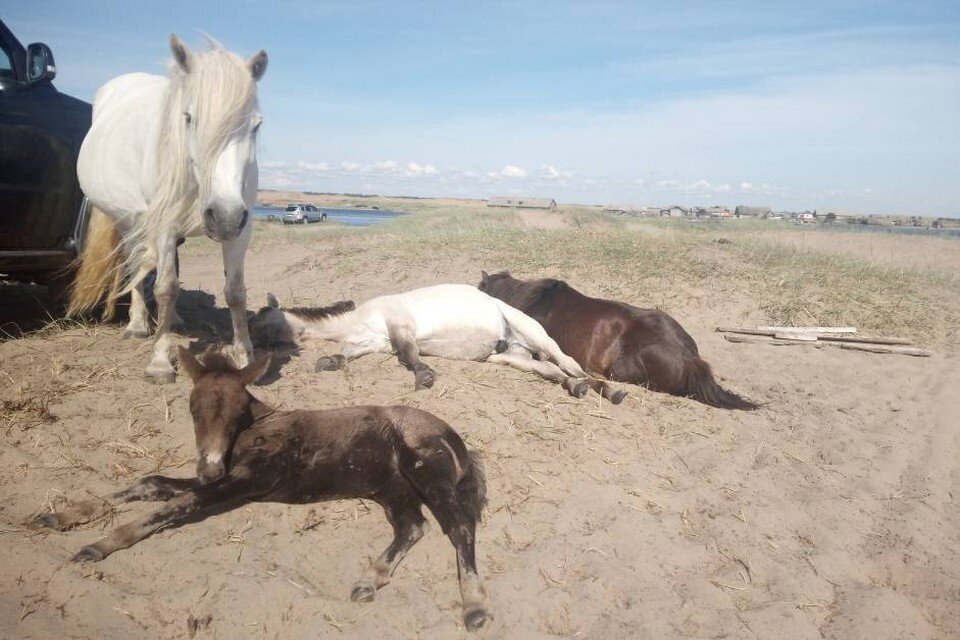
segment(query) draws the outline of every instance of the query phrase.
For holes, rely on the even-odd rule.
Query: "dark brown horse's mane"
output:
[[[344,314],[355,310],[356,306],[355,302],[351,300],[347,300],[338,302],[326,307],[303,307],[285,308],[283,310],[307,321],[315,321]]]
[[[490,275],[490,285],[494,285],[498,292],[498,296],[516,308],[522,309],[539,302],[550,295],[571,288],[565,281],[550,278],[530,281],[520,280],[511,276],[507,271]]]

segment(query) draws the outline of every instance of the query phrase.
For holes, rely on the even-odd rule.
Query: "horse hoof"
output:
[[[472,608],[464,613],[463,618],[465,626],[468,631],[476,631],[482,628],[489,622],[493,620],[493,615],[483,607]]]
[[[342,356],[326,356],[317,360],[315,367],[315,372],[328,371],[333,371],[341,369],[344,363]]]
[[[569,389],[570,395],[577,398],[583,398],[588,392],[590,387],[588,382],[586,380],[582,380],[574,383]]]
[[[105,557],[104,553],[94,545],[87,545],[74,555],[72,559],[73,562],[97,562],[103,560]]]
[[[152,370],[148,368],[145,374],[145,377],[148,381],[158,385],[170,384],[176,381],[176,373],[172,370]]]
[[[376,594],[376,589],[373,584],[366,582],[360,582],[353,586],[350,596],[350,600],[354,602],[373,602]]]
[[[58,515],[55,513],[46,513],[39,516],[32,521],[32,526],[36,528],[47,528],[57,530],[62,530],[63,526]]]
[[[617,405],[621,403],[626,396],[627,396],[628,392],[624,390],[618,390],[611,395],[610,400],[613,405]]]
[[[123,334],[121,338],[125,340],[133,338],[138,339],[143,339],[149,337],[150,333],[148,330],[136,330],[126,329]]]
[[[435,376],[432,370],[427,369],[416,372],[415,377],[415,390],[420,390],[430,388],[432,387],[435,381]]]

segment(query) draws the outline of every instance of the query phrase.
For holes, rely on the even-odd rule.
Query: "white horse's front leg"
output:
[[[232,348],[232,354],[235,364],[239,367],[245,367],[253,358],[253,346],[249,336],[248,325],[246,317],[246,289],[244,279],[244,258],[251,238],[253,224],[248,224],[236,239],[222,244],[222,250],[225,278],[224,296],[231,315],[234,336]]]
[[[131,290],[131,304],[129,310],[129,321],[124,333],[124,337],[145,338],[149,336],[150,331],[149,314],[144,295],[144,284],[142,280]]]
[[[179,290],[179,286],[175,264],[177,234],[173,230],[162,232],[157,241],[158,262],[157,267],[157,276],[154,291],[158,312],[156,332],[152,359],[146,370],[147,379],[157,384],[172,383],[175,379],[175,373],[170,358],[170,327]]]

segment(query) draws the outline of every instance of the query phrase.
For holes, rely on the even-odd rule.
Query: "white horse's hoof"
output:
[[[166,368],[150,365],[145,372],[145,378],[152,383],[160,385],[173,383],[176,378],[176,373],[168,363]]]
[[[146,338],[150,336],[149,330],[139,329],[131,329],[127,328],[124,332],[122,337],[124,340],[132,338],[141,339]]]

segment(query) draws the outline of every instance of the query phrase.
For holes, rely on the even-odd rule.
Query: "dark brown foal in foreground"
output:
[[[723,388],[717,383],[707,362],[700,358],[696,343],[674,318],[659,310],[638,308],[624,303],[585,296],[563,281],[552,279],[528,281],[517,279],[505,271],[491,275],[484,272],[478,289],[513,306],[539,322],[565,353],[577,361],[588,374],[602,376],[612,380],[642,385],[654,390],[692,398],[713,407],[749,410],[756,409],[757,405]]]
[[[138,500],[166,501],[165,505],[151,514],[116,528],[100,541],[82,548],[73,560],[99,561],[119,550],[130,547],[160,529],[199,520],[253,501],[299,504],[333,499],[362,498],[379,502],[394,530],[394,540],[353,587],[350,597],[355,601],[373,601],[377,589],[387,584],[401,559],[428,529],[420,507],[426,504],[456,549],[464,622],[468,630],[477,630],[493,617],[484,607],[485,593],[475,563],[475,530],[485,503],[485,478],[476,453],[469,452],[457,432],[433,414],[405,406],[364,406],[321,411],[278,411],[257,400],[245,388],[267,371],[269,355],[238,371],[218,354],[207,354],[202,364],[184,348],[179,349],[180,365],[195,382],[190,399],[199,456],[197,478],[179,479],[151,475],[108,499],[114,504]],[[62,531],[91,519],[108,504],[88,501],[58,513],[43,514],[36,523]]]

